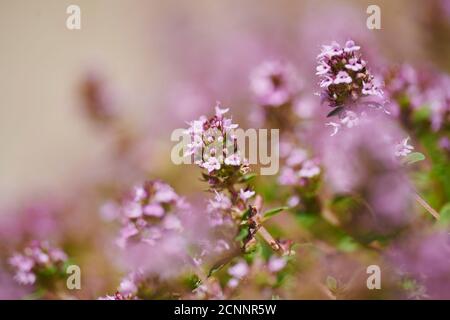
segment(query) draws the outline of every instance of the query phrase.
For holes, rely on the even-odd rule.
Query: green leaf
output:
[[[413,163],[425,160],[425,156],[422,153],[418,152],[413,152],[409,154],[401,161],[405,164],[408,165],[414,164]]]
[[[347,252],[351,252],[355,251],[358,247],[358,244],[352,238],[348,236],[344,236],[339,242],[338,247],[340,250]]]
[[[245,210],[242,214],[242,220],[244,221],[241,221],[247,223],[247,219],[248,219],[251,212],[251,209],[249,208]],[[241,224],[242,226],[242,223]]]
[[[243,241],[247,236],[249,232],[248,228],[242,228],[239,233],[236,237],[235,240],[238,241]]]
[[[265,220],[285,210],[289,209],[290,208],[285,206],[283,207],[279,207],[271,209],[267,211],[263,214],[264,220]]]
[[[328,113],[326,117],[331,117],[338,114],[340,112],[345,108],[342,107],[336,107],[336,108],[332,110],[332,111]]]
[[[327,276],[326,283],[327,287],[331,290],[330,291],[334,292],[336,291],[338,287],[338,283],[336,279],[335,278],[331,276]]]
[[[449,203],[445,204],[440,211],[440,218],[439,223],[445,225],[450,225],[450,201]]]
[[[249,173],[245,175],[239,180],[242,182],[247,182],[251,180],[257,176],[257,174],[255,173]]]

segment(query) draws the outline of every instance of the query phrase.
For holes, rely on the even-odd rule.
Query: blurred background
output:
[[[143,166],[173,181],[169,162],[170,132],[200,114],[218,100],[233,107],[233,115],[251,113],[252,103],[248,93],[248,72],[267,58],[279,58],[291,61],[305,74],[314,70],[314,61],[321,44],[344,38],[353,37],[375,48],[373,62],[411,62],[426,61],[443,70],[449,70],[448,48],[448,33],[438,34],[435,25],[449,7],[448,1],[286,1],[220,1],[194,0],[190,1],[50,0],[29,1],[23,0],[0,0],[0,89],[0,205],[16,204],[21,197],[52,193],[85,178],[106,175],[109,167],[102,164],[108,155],[110,139],[87,121],[82,109],[83,99],[80,89],[88,74],[98,74],[108,85],[118,111],[136,131],[149,133],[148,144],[157,144],[160,150],[145,160]],[[382,30],[366,30],[366,9],[369,4],[377,4],[381,8]],[[81,30],[67,30],[66,25],[66,9],[71,3],[81,7]],[[147,152],[144,147],[139,152]]]

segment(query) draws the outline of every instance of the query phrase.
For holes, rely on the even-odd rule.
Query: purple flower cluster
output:
[[[430,120],[431,126],[434,131],[440,130],[450,119],[450,76],[432,70],[424,69],[416,69],[407,64],[389,69],[385,74],[386,90],[393,107],[394,115],[405,118],[413,111],[422,108],[427,108],[430,112]]]
[[[387,255],[389,261],[393,263],[398,269],[399,273],[405,278],[411,277],[417,281],[419,285],[425,285],[423,295],[429,298],[436,299],[450,299],[450,240],[448,232],[438,232],[436,233],[415,235],[415,237],[405,239],[401,242],[393,246]],[[414,298],[415,291],[410,293]]]
[[[209,182],[217,187],[226,184],[226,180],[231,177],[235,177],[247,173],[249,170],[248,161],[240,155],[237,149],[237,138],[233,131],[239,126],[233,123],[231,118],[227,118],[223,115],[230,109],[222,109],[219,104],[215,106],[216,115],[208,119],[204,116],[190,123],[190,127],[185,132],[191,136],[191,143],[187,146],[187,150],[185,156],[193,157],[195,163],[208,172],[204,176]]]
[[[301,87],[300,79],[298,77],[292,65],[278,61],[267,61],[254,70],[250,77],[250,83],[253,94],[258,104],[262,106],[277,107],[293,101]]]
[[[227,287],[234,289],[237,288],[246,277],[250,277],[256,273],[260,272],[263,270],[269,271],[267,272],[275,275],[286,267],[287,263],[287,257],[279,257],[275,255],[272,255],[267,262],[258,259],[254,261],[250,264],[242,259],[239,260],[234,264],[228,268],[228,273],[231,277],[227,283]]]
[[[319,176],[321,172],[321,168],[319,167],[317,159],[310,159],[307,152],[303,149],[294,148],[290,150],[285,160],[285,164],[281,170],[280,175],[278,181],[281,185],[299,187],[305,186],[310,180],[314,178]]]
[[[324,95],[331,107],[336,107],[348,105],[356,101],[363,96],[380,96],[383,94],[381,90],[375,83],[373,76],[366,67],[366,63],[357,52],[360,50],[360,46],[356,45],[353,40],[348,40],[343,48],[338,43],[334,42],[330,45],[324,45],[321,52],[318,56],[318,65],[316,69],[316,74],[321,78],[320,87],[325,89]]]
[[[120,212],[122,225],[117,243],[121,247],[125,247],[128,241],[144,242],[153,245],[167,232],[179,231],[183,228],[181,222],[177,214],[189,207],[185,202],[170,186],[163,182],[158,180],[147,181],[142,185],[136,186],[123,202]]]
[[[67,255],[61,249],[50,246],[49,242],[33,241],[28,246],[24,248],[22,252],[15,253],[9,258],[9,263],[15,270],[15,274],[14,279],[19,283],[23,285],[32,285],[36,283],[40,274],[46,271],[55,269],[59,272],[62,272],[63,264],[67,259]]]
[[[339,116],[340,123],[332,122],[326,124],[334,127],[335,131],[332,135],[336,134],[338,129],[342,126],[350,128],[359,124],[361,116],[365,116],[369,109],[382,109],[386,112],[381,104],[383,93],[375,78],[366,67],[366,63],[359,54],[360,46],[356,45],[354,41],[348,40],[342,48],[336,41],[329,45],[324,45],[321,52],[318,56],[318,65],[316,69],[316,74],[321,79],[320,86],[323,90],[321,94],[322,100],[334,109],[328,115],[329,117],[335,115]]]

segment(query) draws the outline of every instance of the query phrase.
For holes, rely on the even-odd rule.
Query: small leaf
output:
[[[345,108],[342,107],[336,107],[336,108],[332,110],[332,111],[328,113],[326,117],[331,117],[338,114],[339,113]]]
[[[450,225],[450,201],[449,203],[445,204],[440,211],[440,218],[439,223],[445,225]]]
[[[257,174],[255,173],[250,173],[245,175],[239,180],[242,182],[247,182],[251,180],[257,176]]]
[[[285,206],[283,207],[279,207],[271,209],[267,211],[263,214],[263,216],[265,220],[285,210],[289,209],[290,208]]]
[[[326,283],[327,286],[330,291],[334,292],[336,291],[338,287],[338,283],[336,279],[335,278],[331,276],[327,276]]]
[[[238,241],[243,241],[247,236],[249,232],[248,228],[242,228],[239,233],[236,237],[235,240]]]
[[[209,271],[207,277],[210,277],[211,276],[218,271],[224,266],[225,266],[226,263],[223,263],[222,262],[215,264]]]
[[[245,210],[242,214],[242,218],[243,222],[247,222],[246,220],[248,219],[251,212],[251,209],[249,208]]]
[[[410,165],[416,162],[422,161],[425,160],[425,156],[422,153],[418,152],[413,152],[409,154],[401,161],[405,164]]]

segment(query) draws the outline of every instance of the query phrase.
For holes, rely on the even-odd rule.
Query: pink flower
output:
[[[34,260],[30,257],[22,255],[23,254],[15,253],[9,260],[10,265],[18,269],[18,270],[26,272],[31,270],[34,266]]]
[[[377,96],[381,99],[383,93],[375,83],[375,78],[366,67],[366,63],[357,52],[360,48],[353,41],[349,40],[346,44],[343,51],[337,43],[334,43],[330,46],[323,46],[323,50],[317,57],[318,61],[317,74],[320,80],[320,87],[323,89],[320,95],[323,101],[328,103],[331,108],[340,107],[330,112],[328,116],[336,115],[339,116],[349,108],[354,112],[363,113],[367,109],[374,106],[385,111],[382,105],[384,101],[373,101],[363,100],[369,96]],[[337,125],[334,130],[338,130]]]
[[[408,144],[409,137],[408,137],[404,139],[399,143],[395,146],[395,156],[398,157],[404,157],[411,153],[414,148],[412,145]]]
[[[220,104],[218,102],[217,105],[215,107],[216,116],[219,118],[222,118],[224,114],[228,112],[229,110],[229,108],[220,108]]]
[[[122,215],[119,219],[122,224],[117,241],[118,247],[125,248],[129,244],[135,242],[144,242],[153,245],[169,232],[177,232],[182,230],[181,223],[176,214],[186,211],[189,207],[182,198],[178,196],[171,186],[159,180],[150,180],[134,188],[133,190],[140,190],[141,197],[135,197],[136,192],[133,192],[131,197],[126,197],[123,202]]]
[[[346,111],[343,115],[341,120],[340,120],[342,124],[348,128],[351,128],[356,126],[359,124],[360,120],[358,116],[355,112],[351,111]]]
[[[358,71],[362,70],[364,66],[363,63],[364,62],[359,63],[357,58],[350,58],[348,64],[345,65],[346,68],[353,71]]]
[[[135,187],[133,190],[133,201],[135,202],[139,202],[143,200],[143,199],[147,197],[147,195],[145,191],[142,187],[138,186],[140,187]]]
[[[241,260],[228,269],[228,273],[235,278],[240,279],[241,279],[247,275],[249,271],[249,269],[248,264],[243,260]]]
[[[360,50],[360,46],[357,46],[353,40],[348,40],[345,45],[344,50],[345,51],[343,52],[350,53]]]
[[[52,247],[48,242],[32,241],[28,246],[23,249],[22,253],[15,253],[9,260],[10,265],[15,268],[15,274],[14,278],[19,284],[26,285],[32,285],[36,283],[38,279],[38,275],[44,272],[48,272],[49,269],[55,269],[62,273],[63,264],[67,259],[67,255],[60,249]],[[47,282],[52,280],[46,279]]]
[[[302,167],[299,172],[298,175],[303,178],[311,178],[320,174],[320,167],[317,166],[313,160],[306,160],[302,165]]]
[[[325,63],[321,62],[316,68],[316,75],[322,75],[327,74],[330,70],[331,69],[329,65]]]
[[[333,58],[334,56],[338,56],[342,54],[343,52],[342,48],[340,46],[337,42],[334,42],[330,45],[323,45],[322,47],[322,51],[319,55],[319,58]]]
[[[24,285],[32,285],[34,284],[36,280],[36,276],[34,273],[30,272],[22,272],[20,271],[15,274],[14,278],[19,284]]]
[[[138,218],[138,217],[142,216],[142,206],[138,203],[133,202],[129,202],[124,205],[123,210],[124,215],[129,218]]]
[[[163,208],[160,204],[154,203],[152,204],[150,204],[144,207],[144,214],[148,216],[159,217],[165,216],[164,215],[165,213]]]
[[[235,166],[240,166],[241,164],[241,160],[240,156],[236,153],[235,153],[225,158],[225,164]]]
[[[248,190],[244,191],[243,189],[240,189],[239,193],[239,197],[245,202],[249,199],[255,195],[255,191]]]
[[[221,165],[217,158],[215,157],[209,157],[207,161],[202,164],[203,168],[208,169],[206,170],[210,173],[214,171],[215,170],[220,170],[221,166]]]
[[[231,205],[231,201],[224,193],[220,193],[216,191],[215,190],[215,195],[214,200],[209,200],[208,211],[211,211],[219,209],[222,210],[227,210],[231,208],[232,204]]]
[[[268,267],[269,271],[276,273],[280,271],[285,267],[287,263],[286,259],[282,257],[272,256],[271,256],[270,260],[269,258]]]
[[[363,86],[362,93],[365,95],[376,95],[380,96],[382,95],[382,91],[377,87],[375,86],[373,82],[371,82],[367,83],[363,82]]]
[[[297,175],[293,169],[289,167],[284,167],[286,168],[282,168],[281,171],[278,181],[281,185],[295,185],[298,181]]]
[[[119,286],[118,291],[123,295],[132,295],[136,294],[138,289],[135,283],[132,278],[126,278],[122,280]]]
[[[259,66],[252,74],[250,80],[252,91],[258,103],[264,106],[278,107],[292,100],[298,92],[300,88],[300,82],[294,69],[291,65],[282,63],[278,61],[268,61]]]
[[[346,71],[339,71],[339,72],[334,80],[334,84],[339,84],[344,83],[348,84],[352,82],[352,79]]]

